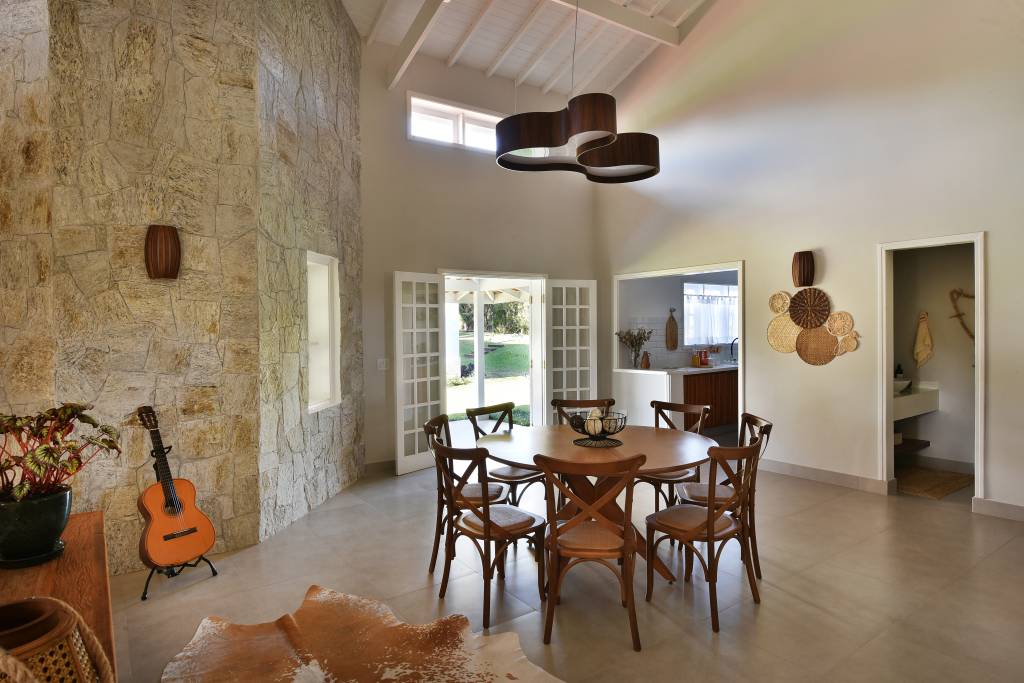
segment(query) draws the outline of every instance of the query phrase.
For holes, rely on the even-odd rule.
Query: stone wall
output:
[[[154,481],[149,439],[132,414],[138,405],[155,404],[175,472],[197,484],[200,507],[215,521],[219,551],[249,545],[281,528],[354,479],[362,463],[361,342],[359,323],[360,243],[358,201],[358,38],[337,0],[298,2],[215,0],[0,0],[0,342],[0,412],[30,412],[64,400],[94,403],[97,417],[122,427],[123,456],[93,463],[75,480],[75,510],[103,509],[112,570],[117,573],[141,568],[136,549],[143,522],[134,505],[139,492]],[[345,403],[311,417],[305,414],[305,248],[344,258],[343,334]],[[177,225],[184,250],[178,280],[148,280],[142,255],[146,226],[157,222]]]
[[[258,95],[259,99],[259,232],[257,241],[260,337],[260,538],[272,535],[356,479],[364,461],[362,429],[361,241],[359,203],[359,150],[358,103],[360,39],[341,4],[314,0],[260,0],[259,5]],[[338,406],[307,415],[306,250],[340,258],[342,403]]]
[[[49,126],[50,110],[47,63],[49,32],[46,0],[0,1],[0,176],[0,366],[0,407],[30,412],[52,404],[54,396],[53,376],[56,359],[53,312],[53,245],[50,233],[50,208],[53,180],[53,146]]]

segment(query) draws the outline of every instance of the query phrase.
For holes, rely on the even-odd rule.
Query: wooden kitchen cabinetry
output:
[[[711,406],[711,411],[704,427],[713,427],[738,423],[738,373],[735,369],[727,371],[693,374],[689,374],[684,377],[684,394],[686,403],[695,404],[706,404]]]

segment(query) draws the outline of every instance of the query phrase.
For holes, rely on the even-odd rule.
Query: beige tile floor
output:
[[[904,497],[885,497],[763,472],[759,487],[759,533],[764,574],[761,605],[753,604],[734,543],[724,562],[720,586],[721,633],[711,633],[706,585],[698,574],[691,584],[657,581],[652,603],[643,602],[644,576],[636,578],[642,653],[631,651],[625,612],[620,606],[615,580],[600,566],[578,566],[567,578],[550,646],[541,643],[542,621],[532,558],[523,548],[509,562],[506,583],[492,590],[492,632],[516,631],[530,660],[567,681],[680,680],[836,681],[1024,680],[1024,524],[971,514],[967,490],[940,502]],[[138,601],[145,573],[115,577],[113,587],[118,664],[123,680],[155,681],[168,660],[183,647],[204,615],[217,615],[236,622],[268,621],[297,607],[310,583],[383,600],[406,622],[424,622],[449,613],[462,612],[480,629],[482,589],[475,552],[468,544],[458,549],[446,600],[436,598],[440,574],[427,574],[434,507],[433,472],[396,477],[367,477],[264,544],[216,558],[220,577],[195,569],[171,581],[157,577],[148,602]],[[650,487],[639,486],[636,521],[654,507]],[[526,505],[542,512],[540,490],[531,488]],[[666,545],[662,554],[673,568],[680,563]]]

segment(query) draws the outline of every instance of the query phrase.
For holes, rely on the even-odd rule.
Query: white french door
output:
[[[445,304],[443,276],[435,274],[394,272],[394,362],[396,409],[396,474],[403,474],[433,466],[433,459],[422,425],[430,419],[445,412],[445,351],[444,318]]]
[[[547,373],[545,406],[548,424],[557,422],[554,411],[549,408],[551,399],[585,399],[596,398],[597,374],[596,322],[597,310],[596,301],[597,291],[596,280],[548,280],[546,296],[547,340]]]

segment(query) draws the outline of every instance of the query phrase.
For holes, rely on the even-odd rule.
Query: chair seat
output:
[[[688,536],[699,530],[701,534],[705,533],[701,526],[706,523],[708,516],[708,508],[703,506],[683,504],[671,507],[649,515],[646,519],[648,523],[672,531]],[[720,516],[715,522],[715,534],[716,538],[732,532],[738,525],[730,514],[726,513]]]
[[[651,483],[675,484],[685,482],[697,481],[699,475],[696,469],[690,469],[677,472],[673,472],[662,474],[650,474],[639,477],[640,481]]]
[[[700,503],[706,503],[708,499],[708,485],[705,483],[683,483],[677,488],[681,498]],[[735,494],[734,489],[729,486],[723,485],[716,485],[715,490],[715,502],[722,503],[729,501]]]
[[[595,521],[585,521],[565,532],[559,531],[558,536],[558,544],[561,550],[571,553],[580,552],[603,553],[614,553],[621,552],[624,546],[624,541],[622,537]]]
[[[490,505],[488,510],[492,525],[500,526],[506,533],[515,533],[525,531],[545,524],[544,520],[538,516],[514,506],[505,504]],[[484,532],[484,522],[476,513],[469,513],[460,517],[457,523],[463,530],[481,536]],[[499,530],[492,530],[492,534],[501,534]]]
[[[523,468],[511,466],[506,466],[488,471],[488,477],[510,483],[520,483],[531,480],[543,480],[543,473]]]
[[[478,504],[482,502],[482,491],[481,484],[477,483],[469,483],[464,486],[462,490],[462,496],[474,503]],[[488,483],[488,498],[491,502],[505,499],[509,490],[507,485],[499,483]]]

